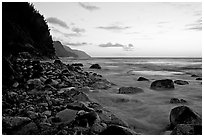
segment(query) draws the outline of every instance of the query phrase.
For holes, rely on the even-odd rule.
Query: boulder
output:
[[[24,126],[19,130],[16,132],[13,133],[16,135],[35,135],[39,133],[39,130],[37,126],[34,122],[30,122],[30,123]]]
[[[198,75],[194,74],[192,74],[191,77],[200,77]]]
[[[112,126],[109,126],[104,130],[99,134],[101,135],[139,135],[137,133],[130,129],[122,126],[114,125],[110,125]]]
[[[154,90],[167,90],[174,89],[174,84],[172,80],[168,79],[163,79],[161,80],[157,80],[151,83],[151,84],[150,88]]]
[[[101,66],[98,64],[94,64],[90,66],[90,69],[101,69]]]
[[[176,126],[171,133],[171,135],[202,135],[202,125],[198,125],[186,124],[177,124]]]
[[[173,98],[171,98],[170,103],[172,104],[183,103],[187,103],[187,101],[183,99]]]
[[[26,117],[21,117],[15,116],[17,117],[3,117],[2,119],[2,123],[3,127],[8,129],[12,129],[16,127],[18,127],[25,124],[30,122],[32,120],[30,118]]]
[[[149,81],[149,79],[142,77],[140,77],[136,80],[139,81]]]
[[[117,93],[122,94],[133,94],[140,93],[144,92],[143,89],[136,87],[121,87],[120,89],[119,87],[119,92]]]
[[[188,124],[201,125],[202,123],[201,117],[195,112],[193,110],[186,106],[180,106],[173,108],[170,113],[170,121],[171,125],[176,126],[178,124]]]
[[[77,112],[76,110],[69,109],[65,109],[61,111],[56,114],[56,118],[57,116],[60,120],[60,121],[68,123],[74,120],[76,116]]]
[[[185,85],[190,84],[186,81],[182,80],[175,80],[174,83],[180,85]]]
[[[29,79],[27,82],[28,85],[30,89],[34,89],[32,88],[38,89],[42,89],[44,87],[43,84],[39,78],[34,78],[36,79]]]
[[[76,118],[77,122],[78,120],[79,125],[77,126],[81,126],[84,127],[88,125],[90,128],[95,122],[99,122],[100,120],[100,119],[97,113],[93,111],[90,112],[86,113],[85,113],[81,115],[78,115]]]
[[[62,60],[56,59],[54,62],[54,64],[64,64],[60,61]]]

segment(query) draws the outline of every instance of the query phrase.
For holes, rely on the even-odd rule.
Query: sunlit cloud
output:
[[[128,51],[133,49],[135,47],[131,44],[126,45],[115,43],[117,44],[113,44],[110,42],[106,44],[100,44],[97,46],[106,48],[111,47],[115,47],[116,48],[121,47],[125,50]]]
[[[90,3],[85,3],[79,2],[79,5],[83,8],[87,10],[92,11],[100,9],[99,7],[88,4]]]
[[[48,22],[52,24],[55,24],[60,26],[64,28],[69,28],[67,24],[65,24],[67,23],[57,18],[53,17],[50,17],[46,19],[47,21]]]

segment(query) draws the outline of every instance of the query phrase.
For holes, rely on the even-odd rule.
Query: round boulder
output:
[[[90,66],[90,69],[101,69],[101,66],[98,64],[94,64]]]
[[[144,92],[143,89],[136,87],[121,87],[120,89],[119,87],[119,92],[117,93],[122,94],[132,94]]]
[[[157,80],[151,83],[151,84],[150,88],[154,90],[165,90],[174,89],[174,84],[172,80],[168,79],[163,79],[161,80]]]
[[[201,117],[195,112],[188,107],[186,106],[179,106],[177,107],[176,107],[171,110],[170,117],[170,121],[171,125],[176,126],[178,124],[188,124],[201,125],[202,123]]]
[[[174,83],[180,85],[185,85],[190,84],[186,81],[182,80],[175,80]]]

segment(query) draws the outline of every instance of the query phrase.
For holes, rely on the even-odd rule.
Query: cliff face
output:
[[[56,55],[59,57],[79,57],[77,55],[71,52],[70,51],[72,50],[68,51],[67,51],[61,43],[62,42],[56,41],[53,42],[54,46],[54,47],[56,51]]]
[[[81,58],[85,59],[87,58],[91,58],[89,55],[82,51],[78,50],[74,50],[67,46],[60,44],[62,43],[58,41],[54,41],[54,46],[56,51],[56,55],[59,57],[68,57]]]
[[[38,11],[34,9],[33,5],[26,2],[3,2],[2,5],[2,64],[3,84],[12,84],[12,80],[16,79],[19,75],[17,70],[15,69],[14,65],[17,58],[29,58],[31,59],[36,58],[40,59],[45,58],[56,58],[55,54],[55,50],[53,46],[53,41],[49,31],[48,26],[44,18]]]

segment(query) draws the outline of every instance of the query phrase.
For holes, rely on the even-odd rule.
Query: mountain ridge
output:
[[[53,41],[53,44],[56,51],[55,51],[57,56],[60,57],[68,57],[79,58],[83,58],[83,59],[87,58],[91,58],[91,56],[86,53],[85,52],[80,50],[72,49],[68,46],[67,45],[63,45],[60,41]]]

